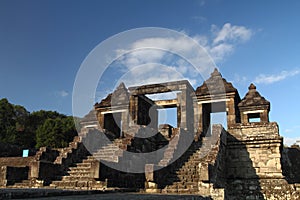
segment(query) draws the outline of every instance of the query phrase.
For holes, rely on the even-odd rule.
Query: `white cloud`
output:
[[[294,131],[293,129],[285,129],[284,132],[286,133],[290,133]]]
[[[215,62],[218,63],[222,61],[233,52],[235,48],[240,42],[244,42],[250,39],[253,34],[252,30],[243,26],[237,26],[226,23],[222,28],[212,25],[211,35],[195,35],[189,36],[192,40],[183,36],[175,36],[171,35],[167,37],[152,37],[138,40],[126,48],[116,50],[117,56],[120,56],[119,62],[127,68],[121,72],[127,71],[128,72],[126,80],[123,80],[127,86],[169,81],[181,78],[189,80],[193,86],[202,84],[202,81],[208,77],[215,66]],[[161,64],[164,66],[169,66],[169,68],[164,67],[160,68],[156,65],[145,66],[150,63],[150,64],[157,63]],[[199,79],[199,72],[203,78],[203,80]],[[195,66],[199,69],[197,70],[191,66]],[[137,69],[136,66],[144,66]]]
[[[282,71],[278,74],[273,74],[269,75],[261,74],[256,77],[254,81],[254,82],[260,84],[258,83],[267,84],[271,84],[275,82],[281,81],[285,79],[296,75],[300,73],[300,70],[296,69],[297,70],[287,71]]]
[[[202,16],[196,16],[192,17],[192,19],[199,23],[202,23],[207,21],[207,18]]]
[[[122,55],[120,61],[121,64],[125,66],[132,76],[127,81],[127,85],[136,85],[144,83],[154,83],[155,81],[159,82],[163,82],[175,80],[177,79],[179,74],[181,79],[187,79],[192,83],[196,82],[193,78],[196,74],[208,75],[215,66],[204,48],[201,48],[196,41],[191,42],[191,41],[184,37],[178,38],[171,38],[147,38],[136,42],[127,50],[118,50],[118,53]],[[138,66],[143,66],[138,69],[134,69],[134,73],[129,71]],[[200,67],[200,71],[198,71],[192,66]]]
[[[130,68],[130,70],[119,79],[117,84],[115,85],[119,85],[122,82],[124,82],[126,86],[135,86],[147,84],[159,83],[163,82],[181,80],[185,79],[186,78],[182,76],[182,74],[177,71],[175,67],[165,66],[160,64],[154,63],[147,63],[149,64],[144,64],[134,67]],[[192,82],[196,82],[192,79],[191,80]]]
[[[296,143],[300,143],[298,142],[296,141],[300,141],[300,137],[296,137],[292,138],[288,137],[284,137],[284,145],[289,146],[290,146]]]
[[[242,76],[238,74],[234,74],[234,79],[229,82],[231,82],[235,84],[235,83],[238,84],[243,84],[247,83],[248,85],[248,78],[246,76]]]
[[[218,61],[216,62],[223,60],[226,56],[231,54],[233,52],[234,48],[234,46],[230,44],[225,43],[221,43],[215,46],[212,46],[209,50],[209,51],[213,57],[215,61]]]
[[[201,7],[205,5],[206,1],[205,3],[205,0],[199,0],[197,1],[199,6]]]
[[[59,96],[64,97],[68,96],[69,94],[67,91],[63,90],[58,92]]]
[[[231,25],[230,23],[226,23],[222,28],[223,29],[220,29],[214,25],[212,26],[212,30],[213,32],[216,36],[213,41],[214,46],[215,45],[221,42],[244,42],[249,40],[253,34],[253,31],[243,26],[241,26]]]

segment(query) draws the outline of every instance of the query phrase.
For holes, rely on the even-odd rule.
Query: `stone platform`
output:
[[[74,195],[76,199],[87,199],[91,199],[87,197],[98,195],[104,195],[111,194],[108,196],[112,196],[116,193],[130,192],[134,192],[134,190],[130,189],[124,189],[114,188],[103,190],[74,190],[52,189],[45,188],[41,189],[10,189],[4,188],[6,189],[0,189],[0,200],[13,199],[74,199]]]
[[[207,197],[205,198],[200,196],[194,195],[170,195],[154,194],[150,194],[130,193],[103,193],[105,194],[100,194],[80,195],[72,196],[56,197],[38,198],[41,200],[71,200],[75,199],[88,200],[99,200],[97,199],[106,200],[154,200],[152,199],[159,200],[179,200],[177,199],[184,200],[208,200],[212,199]],[[28,199],[26,200],[30,200],[32,199]]]

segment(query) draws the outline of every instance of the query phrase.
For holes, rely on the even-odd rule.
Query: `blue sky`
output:
[[[300,59],[299,54],[300,44],[299,40],[300,30],[300,1],[242,1],[219,0],[163,1],[159,0],[145,1],[132,0],[122,1],[111,0],[107,1],[72,1],[68,0],[60,1],[28,1],[0,0],[0,98],[7,97],[11,103],[24,105],[30,112],[42,109],[58,111],[67,114],[72,114],[72,90],[77,71],[88,53],[104,40],[120,32],[135,28],[146,27],[161,27],[183,32],[202,43],[212,55],[223,76],[235,86],[239,91],[241,98],[245,95],[251,82],[255,82],[259,92],[271,102],[270,120],[279,122],[280,133],[289,142],[300,138],[300,123],[298,102],[300,95]]]

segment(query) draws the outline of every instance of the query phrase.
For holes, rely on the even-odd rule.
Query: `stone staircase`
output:
[[[174,170],[168,176],[168,181],[170,184],[165,186],[162,190],[162,193],[193,193],[198,191],[198,183],[200,176],[199,172],[198,171],[199,163],[201,162],[201,158],[199,154],[203,148],[200,148],[201,144],[197,143],[193,143],[191,146],[183,156],[178,160],[174,163]],[[199,149],[195,152],[194,151],[195,149]],[[183,165],[180,163],[184,163]]]
[[[5,186],[8,188],[28,188],[30,185],[30,180],[22,180],[21,182],[17,182],[12,185]]]
[[[59,157],[58,155],[54,162],[56,164],[62,164],[64,160],[68,158],[69,155],[73,153],[74,150],[78,148],[78,146],[81,141],[80,137],[79,136],[75,136],[77,137],[74,137],[73,141],[69,143],[68,147],[64,148],[61,148],[57,149],[59,152]]]
[[[102,189],[107,187],[107,181],[99,181],[100,175],[100,160],[117,163],[119,162],[119,158],[123,156],[123,151],[127,149],[127,146],[131,144],[131,141],[135,134],[138,130],[140,126],[134,126],[128,130],[128,132],[124,134],[124,138],[116,139],[97,150],[95,150],[92,154],[87,154],[87,157],[82,159],[82,161],[75,164],[75,166],[69,166],[66,175],[62,176],[60,180],[54,181],[50,184],[50,187],[70,189],[70,188],[77,189]],[[61,152],[60,156],[54,161],[57,163],[63,163],[63,161],[67,159],[78,146],[80,139],[73,140],[67,148],[64,148]]]
[[[93,153],[92,154],[94,158],[100,161],[101,160],[109,162],[119,163],[119,158],[123,156],[123,152],[127,150],[127,147],[131,145],[132,140],[140,128],[140,126],[133,126],[129,128],[129,130],[125,133],[124,134],[124,138],[121,138],[115,139],[110,143],[103,147]]]
[[[119,147],[118,143],[122,143],[119,141],[115,141],[119,139],[116,139],[113,143],[106,145],[108,146],[103,147],[97,151],[98,152],[93,153],[94,158],[100,161],[101,160],[107,161],[110,162],[116,162],[116,164],[119,160],[119,156],[120,158],[123,154],[123,150]]]
[[[88,158],[83,160],[82,162],[78,163],[73,167],[69,167],[69,170],[68,170],[66,175],[61,178],[61,180],[57,181],[53,181],[50,185],[50,187],[66,189],[84,189],[88,190],[95,189],[101,189],[106,188],[107,184],[105,182],[96,180],[99,178],[99,170],[100,165],[99,161],[95,160],[93,156],[88,156]]]
[[[214,139],[210,137],[203,137],[201,141],[194,141],[183,155],[177,160],[166,168],[162,169],[161,174],[166,174],[162,179],[158,186],[161,190],[162,193],[185,193],[190,194],[198,192],[202,186],[201,183],[203,181],[207,181],[209,178],[208,170],[209,163],[211,163],[216,159],[218,152],[218,148],[217,148],[219,140]],[[163,160],[167,160],[164,157]]]
[[[163,166],[163,167],[168,165],[173,158],[175,150],[176,150],[180,137],[181,132],[180,131],[178,128],[175,128],[173,132],[174,132],[174,136],[171,138],[167,148],[164,153],[163,157],[164,158],[159,161],[158,166]]]

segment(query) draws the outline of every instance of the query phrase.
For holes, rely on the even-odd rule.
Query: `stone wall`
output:
[[[212,127],[212,135],[206,139],[210,140],[211,146],[211,150],[201,163],[200,172],[199,193],[203,196],[208,196],[215,200],[224,200],[224,189],[226,185],[226,153],[227,137],[227,133],[221,125],[214,124]],[[206,165],[208,167],[202,167]]]
[[[225,195],[226,199],[299,199],[299,192],[296,186],[297,185],[289,184],[283,175],[281,162],[282,150],[282,137],[279,135],[277,123],[251,123],[231,125],[228,130],[227,147],[227,168],[227,184],[225,190]]]
[[[16,183],[17,182],[21,182],[23,180],[29,179],[28,178],[29,167],[6,167],[6,173],[7,185],[11,185]]]
[[[227,174],[228,178],[282,178],[281,162],[280,161],[281,155],[282,137],[279,136],[277,123],[249,123],[247,124],[238,124],[230,126],[228,130],[229,134],[227,146],[227,151],[228,155],[227,160],[228,165],[227,168],[228,169]]]

